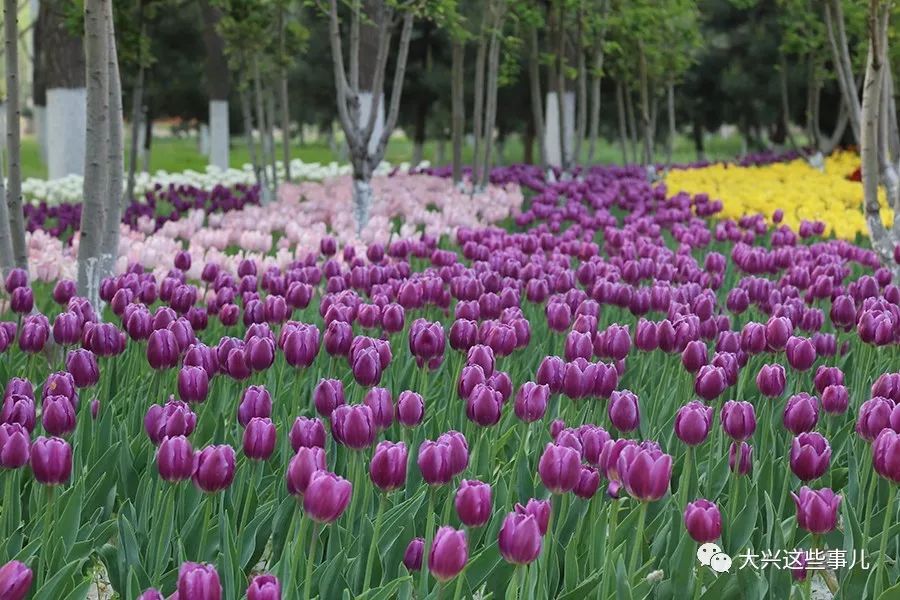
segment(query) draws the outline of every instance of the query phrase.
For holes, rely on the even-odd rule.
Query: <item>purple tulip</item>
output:
[[[549,401],[550,393],[550,389],[548,385],[537,384],[529,381],[524,383],[519,389],[516,395],[514,405],[514,412],[519,419],[527,423],[533,422],[541,419],[544,417]]]
[[[506,517],[498,534],[498,545],[501,554],[506,561],[513,564],[529,564],[538,558],[542,549],[542,535],[538,523],[534,516],[511,512]]]
[[[669,488],[672,470],[672,457],[655,449],[648,449],[637,446],[628,446],[622,449],[617,461],[617,469],[623,485],[632,497],[640,501],[653,501],[658,500],[664,496]]]
[[[207,493],[215,493],[227,489],[233,481],[235,472],[235,451],[230,445],[212,445],[206,447],[195,455],[195,467],[193,475],[193,481],[198,488]]]
[[[545,535],[549,526],[549,522],[552,510],[551,503],[547,500],[530,499],[525,506],[518,503],[514,506],[514,513],[524,516],[533,516],[537,524],[539,532],[541,536]]]
[[[836,415],[845,413],[849,405],[849,390],[843,385],[828,385],[821,393],[821,399],[823,408],[827,413]]]
[[[417,459],[417,463],[424,481],[429,485],[442,485],[450,482],[453,476],[452,450],[448,441],[437,441],[425,440],[420,446]]]
[[[158,445],[164,437],[181,436],[179,435],[189,436],[195,428],[197,419],[195,414],[186,403],[179,401],[169,401],[163,406],[154,404],[150,407],[145,415],[144,422],[145,430],[151,442]]]
[[[834,385],[844,385],[844,373],[837,367],[829,367],[822,365],[816,371],[814,378],[814,386],[821,395],[827,387]]]
[[[768,347],[772,351],[779,351],[784,349],[793,331],[793,325],[789,319],[785,317],[771,317],[766,325],[766,338]]]
[[[818,421],[818,416],[819,410],[817,398],[808,394],[801,392],[790,397],[785,407],[783,414],[783,425],[790,431],[796,435],[805,432],[811,431],[815,426]]]
[[[613,391],[608,404],[608,416],[613,426],[620,431],[625,432],[629,432],[634,430],[640,425],[640,414],[638,400],[637,396],[629,390]]]
[[[466,413],[468,418],[481,427],[489,427],[497,424],[502,414],[503,399],[501,393],[493,389],[486,384],[480,382],[472,391],[466,400]]]
[[[687,343],[681,355],[682,364],[687,371],[691,373],[697,373],[702,367],[708,363],[708,350],[706,344],[699,340],[694,340]]]
[[[377,427],[372,409],[365,405],[340,405],[331,413],[332,434],[337,442],[351,449],[360,450],[370,447],[374,441],[377,434]]]
[[[247,424],[243,436],[243,449],[244,453],[249,459],[259,461],[264,461],[269,459],[274,451],[276,442],[276,431],[275,426],[269,418],[259,417],[253,417]]]
[[[42,424],[45,431],[49,434],[55,436],[64,436],[74,431],[76,424],[76,420],[75,409],[70,400],[64,396],[49,396],[43,399],[42,406]]]
[[[151,332],[147,345],[147,358],[150,365],[153,369],[160,370],[175,367],[177,364],[180,352],[178,344],[174,333],[167,329],[159,329]]]
[[[539,461],[538,472],[545,487],[552,493],[559,494],[572,491],[579,481],[581,464],[581,457],[579,452],[569,447],[548,443]]]
[[[814,432],[810,433],[802,433],[793,439],[789,457],[791,470],[802,481],[810,481],[824,475],[830,465],[831,448],[828,442],[821,434]]]
[[[0,423],[0,468],[5,469],[17,469],[22,467],[29,462],[30,454],[30,436],[28,431],[25,427],[18,423]]]
[[[729,448],[729,469],[731,472],[741,476],[749,474],[752,469],[752,459],[753,447],[745,442],[732,442]]]
[[[179,599],[190,600],[220,600],[222,596],[222,588],[216,568],[209,564],[201,564],[190,562],[185,562],[180,566],[177,584],[177,594]]]
[[[461,522],[468,527],[480,527],[486,524],[490,518],[492,511],[492,491],[490,485],[476,480],[462,480],[457,490],[454,503],[457,514]]]
[[[277,577],[271,574],[256,575],[250,582],[247,591],[247,600],[281,600],[281,585]]]
[[[313,392],[313,397],[316,410],[320,415],[326,418],[331,418],[333,412],[336,408],[345,404],[345,400],[343,384],[340,380],[334,379],[320,379]]]
[[[64,440],[57,437],[48,438],[40,436],[33,443],[31,449],[30,463],[36,481],[44,485],[61,485],[67,483],[70,477],[72,469],[72,447]]]
[[[594,468],[582,464],[578,482],[573,491],[575,495],[583,499],[591,499],[596,493],[599,487],[600,481],[600,476],[598,471]]]
[[[411,428],[417,426],[422,422],[424,415],[424,401],[421,394],[407,390],[399,394],[396,405],[396,419],[402,426]]]
[[[315,325],[298,324],[292,327],[286,324],[282,331],[280,346],[284,354],[287,363],[296,368],[305,368],[312,365],[319,351],[319,331]]]
[[[703,402],[694,400],[679,408],[676,414],[674,424],[675,435],[682,441],[690,446],[696,446],[704,442],[708,436],[713,421],[713,408],[705,405]]]
[[[891,400],[883,397],[875,397],[861,404],[856,425],[856,433],[869,442],[873,441],[884,428],[890,427],[890,421],[892,412],[894,405]]]
[[[828,488],[814,490],[804,485],[797,494],[790,492],[797,509],[797,523],[799,527],[811,533],[821,535],[834,530],[837,524],[838,513],[842,497]]]
[[[0,414],[0,423],[19,424],[23,426],[29,433],[34,430],[36,417],[35,410],[35,404],[33,399],[25,395],[13,393],[9,395],[5,396]]]
[[[701,544],[713,542],[721,536],[722,523],[720,511],[715,504],[705,499],[698,499],[688,504],[684,511],[684,521],[685,527],[692,539]]]
[[[887,479],[894,484],[900,483],[900,450],[900,434],[889,429],[884,429],[876,438],[872,446],[873,465],[876,472],[881,476]]]
[[[171,437],[164,437],[157,448],[156,457],[157,468],[160,476],[163,480],[173,483],[190,479],[193,475],[194,465],[194,451],[186,437],[179,435]]]
[[[415,572],[421,570],[424,552],[424,539],[420,537],[411,539],[404,553],[403,559],[403,563],[407,570],[411,572]]]
[[[725,370],[720,367],[711,365],[702,366],[696,376],[694,389],[698,396],[708,401],[712,400],[718,397],[728,386]]]
[[[0,598],[7,600],[24,600],[28,594],[31,587],[33,577],[33,573],[24,563],[14,560],[0,567]]]
[[[58,345],[69,346],[76,344],[81,340],[83,324],[80,316],[73,312],[66,311],[59,314],[54,320],[52,331],[54,340]]]
[[[370,477],[374,485],[384,492],[388,492],[403,487],[406,482],[408,453],[406,445],[402,442],[398,443],[383,441],[377,447],[370,462],[369,471]]]
[[[815,361],[816,357],[816,350],[811,340],[804,338],[792,336],[787,342],[785,350],[788,362],[796,371],[804,371],[810,368]]]
[[[66,305],[75,295],[77,291],[75,281],[62,279],[55,284],[52,294],[54,302],[60,305]]]
[[[467,440],[463,434],[453,430],[441,434],[438,438],[438,442],[448,444],[450,451],[450,463],[451,475],[454,476],[461,474],[467,468],[469,461],[469,449]]]
[[[76,387],[81,388],[91,387],[99,381],[100,374],[95,355],[90,350],[80,349],[73,349],[68,352],[66,359],[66,370],[71,373]]]
[[[466,532],[462,530],[456,530],[448,526],[444,526],[439,528],[434,537],[430,550],[428,560],[428,568],[432,575],[441,582],[449,581],[458,575],[464,568],[468,560],[468,545]]]
[[[291,428],[289,435],[291,446],[295,453],[302,447],[312,448],[311,447],[325,448],[326,436],[324,425],[318,418],[308,418],[300,416],[296,418]]]
[[[314,473],[318,471],[327,469],[325,453],[321,447],[300,447],[290,461],[285,476],[288,494],[298,496],[304,494]]]
[[[148,588],[138,596],[137,600],[166,600],[164,596],[155,588]]]
[[[77,409],[78,401],[76,391],[74,378],[71,373],[65,371],[50,374],[42,387],[42,398],[58,395],[67,397]]]
[[[11,291],[10,303],[10,307],[13,312],[20,314],[30,314],[34,307],[34,298],[32,290],[28,287],[18,287]]]
[[[474,345],[468,349],[466,361],[466,365],[477,365],[481,367],[485,377],[489,377],[494,374],[495,362],[494,351],[489,346],[483,345]]]
[[[178,374],[177,383],[179,396],[183,401],[188,402],[202,403],[207,397],[209,386],[209,376],[207,372],[204,368],[197,366],[183,366]]]
[[[723,429],[727,435],[736,441],[743,441],[748,439],[752,436],[756,429],[756,417],[753,405],[745,401],[728,401],[723,405],[720,417]]]
[[[303,500],[303,507],[306,515],[317,522],[327,524],[335,521],[341,516],[349,504],[352,496],[352,483],[326,470],[319,470],[312,474],[305,492]]]
[[[762,366],[757,376],[756,383],[761,394],[770,397],[780,397],[784,392],[786,380],[784,367],[779,364],[768,364]]]

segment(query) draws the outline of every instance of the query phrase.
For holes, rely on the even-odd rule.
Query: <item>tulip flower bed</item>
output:
[[[306,598],[772,598],[807,597],[814,577],[846,598],[895,598],[900,578],[896,492],[900,477],[900,290],[872,252],[844,241],[819,239],[813,223],[805,239],[785,224],[771,229],[762,215],[710,223],[722,204],[646,183],[639,169],[592,168],[581,180],[545,184],[539,171],[520,167],[495,174],[536,190],[522,210],[498,186],[482,207],[480,219],[516,214],[508,228],[467,225],[445,206],[442,221],[430,223],[427,209],[416,217],[426,233],[368,243],[322,235],[312,249],[284,227],[290,258],[282,263],[266,249],[227,265],[200,251],[200,230],[171,238],[171,270],[160,279],[137,263],[103,285],[104,319],[65,281],[31,284],[21,270],[6,278],[10,309],[0,330],[0,372],[6,384],[0,419],[0,598],[84,598],[98,576],[123,598],[192,600]],[[338,196],[314,189],[313,218],[343,229],[325,201]],[[219,217],[268,227],[264,210],[253,207]],[[297,199],[285,195],[271,223],[298,209]],[[435,178],[405,175],[410,190],[430,190]],[[384,202],[406,207],[416,194],[392,198],[384,188]]]

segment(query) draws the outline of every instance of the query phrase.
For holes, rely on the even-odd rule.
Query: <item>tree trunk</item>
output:
[[[16,0],[4,0],[5,64],[7,97],[6,101],[7,175],[6,201],[8,205],[13,254],[16,266],[28,269],[28,251],[25,239],[25,228],[22,204],[21,181],[20,97],[18,70],[18,9]]]
[[[544,143],[545,129],[540,74],[538,36],[536,27],[530,29],[529,80],[532,114],[532,119],[534,134],[537,139],[540,166],[545,169],[547,165],[546,150]]]
[[[638,46],[639,52],[640,102],[640,106],[643,135],[643,153],[642,164],[649,165],[653,162],[653,148],[654,138],[650,115],[649,96],[649,87],[646,58],[644,50],[643,43],[639,42]]]
[[[534,164],[534,148],[535,136],[533,120],[528,120],[525,125],[525,131],[523,135],[523,162],[526,164]]]
[[[692,135],[696,154],[696,158],[698,161],[702,161],[706,160],[705,153],[703,131],[702,125],[699,120],[700,119],[694,118],[692,126]]]
[[[577,68],[578,72],[577,87],[577,108],[576,131],[572,156],[573,165],[580,163],[582,146],[587,133],[587,121],[588,117],[587,108],[588,103],[587,82],[587,69],[583,45],[582,14],[579,8],[575,50],[577,54]]]
[[[790,146],[796,151],[797,145],[790,128],[790,107],[787,72],[788,68],[787,61],[783,53],[780,53],[779,78],[781,101],[781,123]]]
[[[819,150],[826,155],[830,154],[838,145],[843,137],[849,122],[849,116],[843,101],[841,101],[835,127],[829,139],[823,142],[820,140]]]
[[[471,182],[474,189],[480,179],[480,175],[482,148],[485,95],[485,73],[487,58],[487,29],[489,21],[489,12],[486,8],[478,42],[475,65],[475,75],[473,91],[473,135],[474,143]]]
[[[860,144],[861,128],[861,108],[858,96],[850,58],[843,13],[842,0],[825,0],[825,12],[826,28],[832,52],[833,60],[841,93],[848,108],[850,124],[855,140]]]
[[[633,94],[626,86],[624,92],[630,146],[630,153],[635,163],[639,162],[638,155],[638,134],[634,108]]]
[[[465,125],[464,78],[465,45],[463,41],[454,38],[452,42],[451,91],[451,105],[452,115],[451,119],[452,155],[452,175],[454,184],[459,185],[462,180],[462,150]]]
[[[86,162],[84,172],[83,194],[84,198],[81,220],[78,256],[78,290],[80,295],[89,299],[95,308],[99,309],[99,287],[102,276],[102,269],[99,261],[107,207],[105,196],[108,192],[109,175],[108,170],[109,106],[107,11],[106,7],[109,0],[85,0],[84,9],[86,66],[88,83],[87,100]]]
[[[143,126],[144,128],[142,161],[143,159],[142,172],[150,172],[151,153],[152,149],[153,135],[153,117],[147,105],[145,103],[142,113]]]
[[[84,40],[81,35],[72,33],[66,2],[55,0],[41,1],[39,9],[43,13],[45,26],[42,46],[43,64],[46,80],[46,136],[48,179],[55,179],[71,174],[83,175],[86,162],[85,149],[86,115],[85,56]]]
[[[591,81],[591,104],[590,127],[587,162],[589,165],[594,163],[599,133],[599,128],[601,108],[601,88],[602,72],[604,60],[603,43],[604,38],[602,37],[595,50],[594,71]]]
[[[677,132],[676,127],[675,99],[674,90],[674,82],[670,80],[667,86],[667,107],[669,131],[667,141],[667,153],[666,162],[667,166],[671,165],[672,161],[675,141]]]
[[[288,183],[292,182],[291,163],[291,133],[289,104],[287,59],[285,46],[286,28],[284,9],[284,5],[279,2],[279,99],[282,135],[282,157],[285,173],[285,178]]]
[[[264,205],[272,201],[272,190],[270,186],[270,175],[268,171],[270,162],[271,150],[267,129],[262,84],[259,67],[259,56],[253,58],[253,86],[255,103],[256,117],[260,140],[260,171],[262,186],[261,191]]]
[[[818,147],[821,144],[820,135],[818,105],[821,91],[821,83],[818,77],[815,59],[811,57],[809,61],[807,79],[806,127],[808,135],[814,146]],[[842,96],[842,105],[847,105]]]
[[[132,93],[131,137],[129,147],[129,155],[127,181],[125,200],[130,201],[134,199],[134,193],[141,126],[144,117],[143,102],[145,71],[142,53],[139,49],[138,60],[138,70]],[[144,10],[144,0],[139,0],[138,13],[138,18],[140,30],[140,38],[143,39],[145,35]]]
[[[428,111],[428,104],[427,100],[423,100],[416,103],[416,112],[414,120],[413,145],[412,167],[418,166],[424,160],[424,146],[426,139],[426,127]]]
[[[490,182],[490,178],[494,132],[496,121],[498,86],[499,88],[499,58],[505,7],[504,1],[500,0],[497,4],[492,3],[492,9],[496,11],[492,26],[488,62],[486,109],[484,128],[484,160],[479,183],[480,188],[485,189]]]
[[[277,195],[279,176],[278,177],[277,158],[275,148],[275,143],[274,132],[276,116],[275,96],[271,87],[267,86],[265,90],[266,108],[265,114],[266,118],[266,132],[270,156],[269,156],[272,173],[271,178],[271,182],[273,198]]]
[[[250,95],[249,90],[243,89],[240,92],[242,113],[243,125],[248,152],[251,164],[253,168],[256,184],[260,188],[261,194],[264,187],[260,167],[261,162],[258,156],[253,134],[253,120]]]
[[[46,164],[47,160],[46,102],[45,50],[44,46],[46,31],[47,12],[43,6],[39,5],[32,33],[33,60],[32,65],[32,95],[35,133],[38,142],[41,160]]]
[[[209,99],[209,126],[210,130],[209,147],[209,164],[224,170],[229,168],[230,139],[228,106],[230,89],[229,72],[224,41],[218,32],[217,27],[222,15],[218,7],[211,4],[209,0],[202,0],[201,9],[203,20],[203,38],[205,50],[205,65],[207,92]]]
[[[623,165],[629,165],[629,139],[626,112],[624,94],[625,96],[624,87],[620,81],[616,81],[616,88],[617,109],[619,130],[619,140],[622,157]]]
[[[122,177],[124,168],[123,159],[123,144],[122,121],[123,113],[121,89],[114,22],[111,1],[107,6],[107,13],[108,92],[109,120],[108,131],[108,185],[106,195],[107,208],[100,254],[100,262],[101,278],[113,275],[118,254],[120,229],[124,198]]]
[[[557,112],[559,125],[558,129],[560,153],[560,165],[564,171],[568,168],[568,152],[566,134],[566,117],[565,102],[566,88],[565,84],[566,46],[564,19],[565,15],[565,3],[560,2],[555,32],[557,36],[556,65],[556,72]]]

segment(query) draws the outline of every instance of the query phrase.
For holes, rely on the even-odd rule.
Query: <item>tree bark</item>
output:
[[[791,147],[796,150],[797,145],[790,128],[790,107],[787,72],[788,67],[787,61],[783,53],[779,53],[779,81],[781,101],[781,123],[788,141]]]
[[[489,20],[489,11],[485,8],[484,16],[477,47],[475,66],[475,75],[473,87],[473,138],[474,142],[472,170],[471,178],[473,189],[480,179],[481,158],[483,149],[482,143],[484,124],[485,84],[485,72],[487,60],[487,31]]]
[[[201,0],[201,10],[203,21],[203,39],[205,50],[205,68],[207,93],[209,98],[209,118],[210,136],[209,147],[210,164],[224,170],[229,167],[230,139],[228,112],[228,104],[230,92],[230,79],[224,41],[216,28],[221,18],[221,10],[206,0]]]
[[[572,159],[573,165],[580,163],[582,146],[587,133],[587,107],[588,103],[587,82],[587,69],[583,44],[583,31],[582,26],[583,16],[579,9],[575,49],[577,53],[577,68],[578,72],[577,89],[577,108],[576,129]]]
[[[529,83],[534,134],[537,139],[540,166],[545,169],[547,165],[546,150],[544,143],[545,133],[544,112],[540,76],[538,32],[536,28],[531,28],[530,32],[529,59]]]
[[[285,178],[288,183],[292,182],[291,163],[291,137],[287,60],[285,44],[286,33],[285,12],[284,5],[279,2],[279,99],[282,135],[282,157],[285,173]]]
[[[47,159],[46,104],[45,50],[44,45],[46,33],[47,10],[40,3],[32,32],[33,59],[32,64],[32,97],[34,109],[34,122],[40,153],[41,159],[46,165]]]
[[[463,41],[455,39],[452,42],[451,91],[451,108],[452,114],[451,121],[452,153],[452,175],[454,184],[459,185],[462,180],[462,150],[465,125],[464,78],[465,45]]]
[[[133,89],[132,94],[131,137],[129,145],[129,155],[127,181],[125,200],[129,201],[134,199],[134,191],[137,168],[138,152],[142,122],[144,116],[143,102],[145,71],[143,57],[139,49],[138,60],[138,70]],[[145,36],[144,9],[144,0],[139,0],[138,11],[139,30],[141,39]]]
[[[556,55],[556,84],[560,146],[560,165],[565,171],[568,167],[568,152],[566,134],[565,87],[566,44],[564,20],[565,16],[565,2],[559,2],[558,19],[556,23],[557,46]]]
[[[676,135],[677,131],[676,126],[675,99],[674,90],[674,82],[670,79],[667,86],[667,109],[669,130],[666,149],[667,153],[666,162],[667,166],[672,164],[673,153]]]
[[[624,94],[624,87],[620,81],[616,81],[616,88],[617,109],[619,130],[619,140],[622,157],[623,165],[629,164],[629,139],[626,112]]]
[[[242,113],[243,127],[250,160],[254,173],[256,184],[260,189],[261,193],[264,186],[260,168],[260,161],[258,156],[253,134],[253,118],[251,104],[250,92],[243,88],[240,93]]]
[[[841,93],[848,108],[850,124],[855,140],[860,144],[861,136],[861,107],[857,92],[851,63],[841,0],[827,0],[825,4],[825,14],[826,28],[832,52],[833,60]]]
[[[275,143],[274,132],[276,116],[275,96],[273,91],[269,85],[265,88],[266,109],[265,113],[266,117],[266,133],[268,141],[270,162],[272,173],[272,193],[274,198],[277,194],[279,178],[277,166],[277,158],[275,148]]]
[[[271,149],[268,136],[261,77],[260,72],[258,55],[253,58],[253,91],[255,103],[256,118],[260,140],[260,173],[263,186],[261,190],[264,204],[272,201],[272,189],[270,186],[270,175],[268,171],[270,163]]]
[[[592,101],[591,108],[589,141],[587,163],[593,165],[599,134],[599,127],[601,107],[601,85],[604,60],[604,48],[606,28],[606,19],[609,9],[609,0],[603,0],[602,7],[602,12],[604,19],[604,24],[595,43],[594,52],[594,64],[591,82],[591,93]]]
[[[653,160],[653,145],[654,137],[652,128],[649,101],[649,88],[646,57],[643,44],[640,40],[638,45],[639,51],[638,55],[640,86],[640,107],[643,135],[643,153],[642,164],[647,165],[651,164]]]
[[[490,181],[490,177],[494,132],[496,120],[499,69],[500,39],[504,20],[505,4],[504,0],[491,3],[491,7],[495,14],[492,24],[488,62],[486,105],[486,111],[484,127],[484,160],[480,175],[479,186],[482,189],[486,188]]]
[[[629,135],[630,149],[630,153],[635,163],[639,162],[638,153],[638,136],[637,125],[635,117],[633,94],[626,86],[624,90],[625,104]]]
[[[106,5],[108,13],[106,19],[107,26],[108,82],[109,130],[108,139],[108,186],[106,195],[107,209],[101,246],[100,259],[101,278],[113,275],[116,261],[118,257],[119,239],[124,196],[123,191],[123,145],[122,122],[123,110],[114,21],[111,2]]]
[[[20,96],[18,72],[18,8],[16,0],[4,0],[5,61],[7,97],[6,101],[7,169],[7,178],[6,201],[8,205],[13,254],[16,266],[28,269],[28,251],[25,239],[25,228],[22,204],[21,181]]]
[[[102,269],[99,261],[107,206],[104,196],[108,193],[109,178],[107,146],[109,135],[108,31],[106,21],[108,0],[85,0],[84,9],[85,35],[85,49],[87,76],[87,118],[85,175],[83,186],[84,199],[81,220],[78,256],[78,290],[80,295],[89,299],[95,308],[99,309],[99,287],[102,276]]]

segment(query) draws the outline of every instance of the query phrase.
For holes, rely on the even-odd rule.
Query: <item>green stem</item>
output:
[[[702,565],[699,564],[695,581],[695,585],[693,597],[694,600],[700,600],[702,593],[702,586],[706,568]]]
[[[640,505],[638,516],[638,521],[636,529],[635,543],[632,549],[629,565],[628,576],[633,578],[639,565],[639,560],[641,553],[646,516],[648,503],[642,501]]]
[[[866,519],[865,517],[863,539],[867,540],[869,536],[870,528],[874,515],[874,497],[878,486],[879,480],[877,476],[869,477],[873,468],[869,467],[865,470],[867,474],[865,480],[868,487],[868,490],[866,498],[865,511]]]
[[[517,600],[521,600],[524,598],[526,589],[526,581],[527,565],[518,565],[516,569],[518,578],[517,592],[516,595]]]
[[[879,598],[883,589],[883,579],[886,569],[886,555],[888,534],[894,510],[894,503],[897,492],[897,485],[890,485],[881,535],[879,557],[878,568],[878,572],[876,577],[874,598]]]
[[[290,565],[290,573],[291,581],[295,581],[297,574],[298,561],[300,553],[300,549],[304,546],[305,538],[310,520],[300,513],[299,508],[295,508],[295,520],[292,529],[295,533],[299,526],[299,533],[295,539],[296,543],[291,554]]]
[[[435,518],[434,514],[435,492],[435,488],[431,487],[427,491],[428,497],[426,519],[426,533],[425,542],[423,550],[423,565],[420,571],[420,577],[419,586],[420,590],[419,597],[424,599],[427,595],[428,585],[428,570],[426,567],[434,534]]]
[[[214,502],[212,494],[205,494],[203,499],[204,505],[204,517],[202,522],[202,526],[199,550],[198,553],[200,560],[205,560],[206,555],[205,551],[208,539],[208,533],[211,517],[212,504]]]
[[[685,464],[681,478],[680,499],[679,510],[684,510],[690,498],[690,492],[692,472],[693,462],[693,447],[688,445],[685,455]]]
[[[43,523],[42,536],[42,556],[45,569],[43,574],[44,576],[42,582],[46,582],[49,578],[51,574],[51,552],[49,552],[50,546],[50,532],[53,521],[54,512],[53,507],[55,493],[55,486],[49,484],[46,488],[47,499]]]
[[[465,574],[461,573],[457,575],[457,580],[456,585],[454,591],[453,600],[459,600],[461,597],[462,587],[462,583],[464,579],[464,575]],[[423,571],[425,570],[423,564]]]
[[[308,600],[311,598],[311,593],[313,568],[315,563],[317,540],[318,542],[319,528],[318,523],[314,523],[312,530],[312,538],[310,542],[309,551],[307,557],[306,567],[304,581],[304,588],[303,599]],[[307,520],[305,516],[303,520]]]
[[[373,534],[368,553],[362,593],[364,593],[368,590],[371,579],[372,572],[377,545],[382,526],[383,518],[387,502],[387,494],[382,494],[379,503]]]
[[[608,582],[613,578],[611,577],[612,569],[611,556],[615,548],[619,508],[619,504],[617,500],[611,500],[609,522],[607,536],[607,545],[604,557],[603,572],[601,582],[601,592],[598,600],[606,600],[608,589]]]

